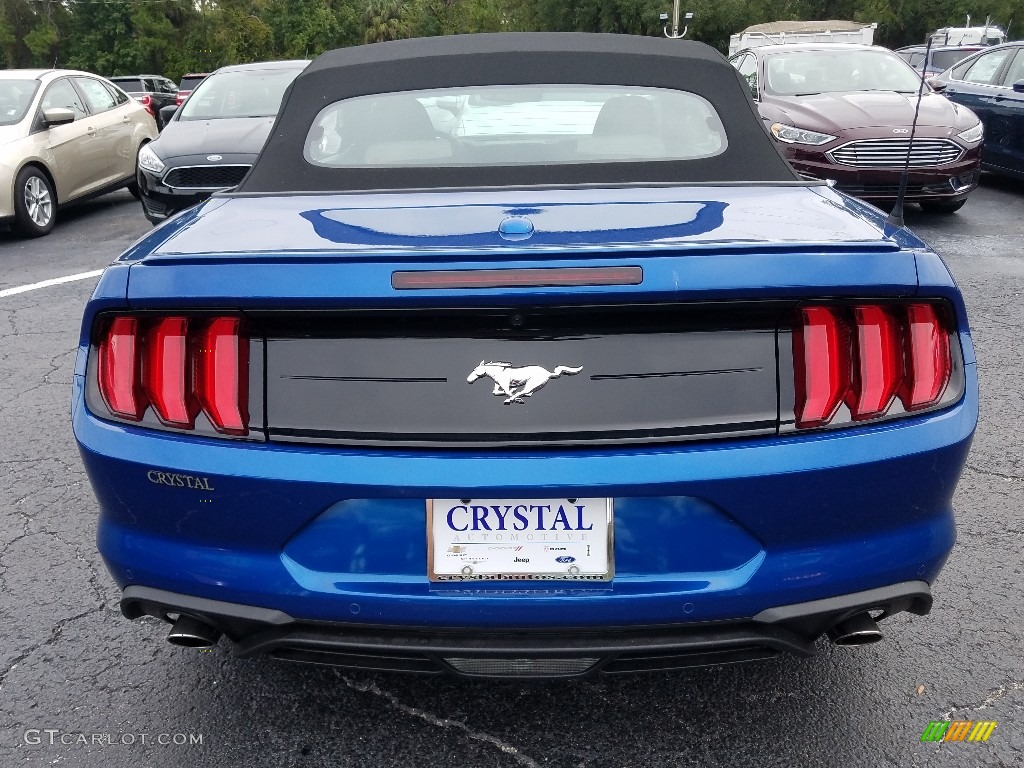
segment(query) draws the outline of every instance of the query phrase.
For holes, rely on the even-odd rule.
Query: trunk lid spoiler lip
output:
[[[516,264],[527,265],[552,256],[568,260],[584,260],[622,258],[684,257],[690,255],[744,255],[765,254],[820,255],[862,253],[895,253],[905,250],[893,240],[872,242],[854,241],[812,241],[777,243],[725,240],[687,244],[663,244],[560,247],[523,249],[514,251],[437,249],[385,249],[366,252],[347,252],[318,249],[281,251],[256,251],[226,250],[210,254],[181,252],[157,253],[135,262],[147,265],[184,265],[262,263],[272,264],[365,263],[386,263],[405,266],[423,264],[425,268],[436,269],[443,263],[457,264],[471,261],[491,267],[514,268]]]
[[[920,242],[887,237],[879,216],[826,187],[774,187],[769,191],[754,187],[671,187],[663,188],[430,193],[300,196],[248,198],[219,197],[178,217],[129,250],[121,259],[144,262],[231,260],[393,260],[406,261],[477,258],[481,260],[527,259],[554,254],[572,258],[601,254],[727,251],[895,251]],[[498,230],[509,217],[527,219],[532,234],[511,241]]]

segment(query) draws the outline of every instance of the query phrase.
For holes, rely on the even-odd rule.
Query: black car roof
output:
[[[551,184],[711,181],[799,181],[769,138],[740,75],[714,48],[695,42],[622,35],[579,33],[499,33],[413,39],[327,51],[311,63],[288,88],[272,132],[257,162],[237,190],[242,193]],[[498,185],[494,167],[330,168],[312,165],[303,158],[305,137],[323,106],[345,99],[372,94],[463,86],[532,84],[588,84],[651,87],[690,91],[709,101],[722,119],[728,138],[728,149],[717,156],[702,159],[502,167]]]

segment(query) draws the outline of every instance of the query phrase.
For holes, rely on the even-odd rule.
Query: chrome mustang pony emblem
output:
[[[578,374],[583,368],[559,365],[551,372],[540,366],[512,367],[511,363],[501,362],[487,362],[482,360],[466,379],[470,384],[483,376],[489,376],[495,383],[492,394],[496,396],[505,396],[504,404],[526,404],[524,399],[543,387],[552,379],[564,374],[573,375]]]

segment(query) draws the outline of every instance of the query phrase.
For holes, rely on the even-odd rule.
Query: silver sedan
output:
[[[55,224],[58,206],[126,187],[135,194],[135,162],[141,146],[157,137],[157,126],[144,107],[107,80],[85,72],[70,70],[0,70],[0,222],[11,223],[23,234],[35,237],[48,234]]]

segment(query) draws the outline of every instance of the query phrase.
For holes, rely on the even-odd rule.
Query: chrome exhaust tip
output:
[[[181,614],[174,623],[167,637],[167,642],[181,647],[194,648],[209,648],[216,644],[220,637],[221,632],[205,622],[192,616]]]
[[[882,640],[883,635],[869,612],[863,612],[848,618],[832,627],[827,633],[830,639],[835,645],[846,646],[860,646],[872,644]]]

